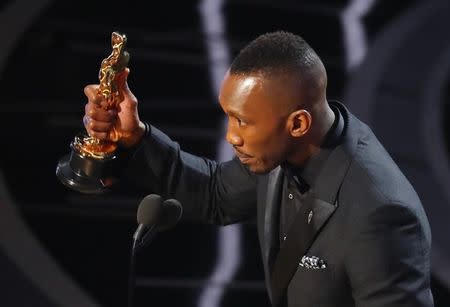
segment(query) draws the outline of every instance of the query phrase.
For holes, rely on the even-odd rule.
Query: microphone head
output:
[[[164,231],[169,229],[173,227],[177,224],[180,219],[182,215],[182,206],[178,200],[174,199],[168,199],[163,202],[162,208],[162,212],[160,220],[158,224],[158,231]]]
[[[148,227],[158,224],[162,215],[162,200],[161,196],[155,194],[151,194],[143,198],[139,205],[137,212],[137,220],[138,224],[141,224]]]

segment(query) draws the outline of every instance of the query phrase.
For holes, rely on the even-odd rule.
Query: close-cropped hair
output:
[[[243,74],[259,72],[265,74],[270,74],[274,72],[303,72],[308,70],[317,65],[320,60],[316,53],[302,37],[289,32],[282,31],[278,31],[264,34],[251,41],[247,46],[243,48],[233,61],[230,68],[230,73],[235,74]]]

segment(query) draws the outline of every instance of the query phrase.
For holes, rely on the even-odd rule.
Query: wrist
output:
[[[135,146],[140,143],[143,138],[150,133],[150,128],[148,124],[141,121],[139,121],[138,127],[130,133],[120,141],[120,145],[121,145],[126,148],[130,148]]]

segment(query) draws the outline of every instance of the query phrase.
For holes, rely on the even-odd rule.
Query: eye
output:
[[[245,123],[242,119],[238,118],[237,119],[238,124],[241,128],[242,127],[247,125],[246,122]]]

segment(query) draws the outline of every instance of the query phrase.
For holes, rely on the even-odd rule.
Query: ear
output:
[[[297,110],[293,112],[289,115],[287,123],[290,135],[293,137],[301,137],[305,135],[309,130],[311,128],[312,120],[311,114],[306,110],[302,109],[301,110]]]

